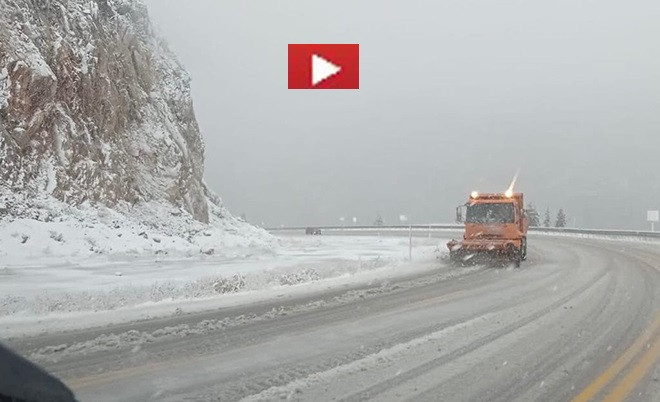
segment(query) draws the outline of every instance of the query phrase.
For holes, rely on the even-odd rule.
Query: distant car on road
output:
[[[307,227],[306,230],[306,234],[309,235],[321,235],[322,233],[321,229],[320,228],[312,227]]]

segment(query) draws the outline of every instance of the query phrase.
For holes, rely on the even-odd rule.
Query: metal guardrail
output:
[[[360,225],[352,226],[311,226],[323,230],[396,230],[403,229],[407,230],[411,227],[414,229],[423,229],[428,230],[429,228],[434,229],[441,229],[462,230],[464,225],[446,224],[419,225],[415,224],[416,225],[394,225],[372,226]],[[280,231],[303,230],[307,229],[309,227],[303,226],[301,227],[290,227],[268,228],[264,229],[268,231]]]
[[[533,233],[558,234],[571,234],[594,235],[613,237],[630,237],[660,239],[660,232],[655,232],[628,230],[611,230],[593,229],[561,228],[531,227],[528,230]],[[448,224],[438,224],[422,225],[416,224],[414,225],[395,225],[373,226],[313,226],[322,230],[331,231],[377,230],[414,230],[463,230],[464,225]],[[267,231],[295,231],[299,230],[303,231],[308,227],[281,227],[279,228],[266,228]]]
[[[540,228],[536,227],[529,230],[532,232],[554,234],[573,234],[594,235],[612,237],[631,237],[655,239],[660,239],[660,232],[639,231],[631,230],[615,230],[593,229],[563,228]]]

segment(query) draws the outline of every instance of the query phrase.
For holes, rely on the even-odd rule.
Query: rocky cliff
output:
[[[7,197],[5,212],[17,213],[45,193],[70,205],[88,204],[122,208],[155,200],[164,200],[187,212],[198,221],[209,222],[208,200],[202,180],[204,157],[204,148],[193,110],[188,75],[164,43],[155,35],[144,5],[136,0],[0,0],[0,151],[0,187]]]
[[[274,241],[267,233],[231,216],[218,197],[207,189],[203,181],[204,148],[192,105],[188,75],[162,40],[155,35],[144,5],[138,0],[0,0],[0,263],[21,265],[32,261],[114,254],[135,255],[152,253],[177,257],[218,254],[234,257],[253,253],[255,249],[270,250]]]

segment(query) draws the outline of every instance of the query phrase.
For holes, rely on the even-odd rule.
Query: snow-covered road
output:
[[[287,237],[287,241],[316,242],[318,246],[299,247],[311,269],[318,262],[317,273],[351,261],[382,255],[388,263],[357,270],[300,285],[269,287],[255,293],[270,297],[248,298],[208,310],[209,300],[203,299],[205,308],[182,308],[179,314],[137,322],[11,339],[9,345],[43,364],[73,388],[82,401],[149,400],[269,400],[287,398],[295,400],[566,400],[629,396],[630,400],[657,401],[660,397],[658,357],[660,353],[660,251],[658,244],[542,236],[530,237],[530,257],[520,270],[507,267],[452,267],[435,258],[434,248],[442,240],[415,238],[420,250],[412,264],[406,263],[407,239],[400,237],[324,237],[320,238]],[[238,298],[240,293],[211,299]]]

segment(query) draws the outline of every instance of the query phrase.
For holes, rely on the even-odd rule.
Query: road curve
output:
[[[439,263],[436,271],[391,282],[333,291],[302,299],[291,299],[113,327],[11,341],[9,345],[30,356],[49,350],[56,359],[39,361],[71,386],[82,401],[273,400],[287,398],[295,400],[438,400],[449,401],[612,400],[659,401],[660,393],[660,247],[656,244],[539,236],[530,237],[530,258],[520,269],[488,267],[452,267]],[[80,345],[111,333],[124,333],[126,342],[105,350],[73,348],[57,357],[57,345],[74,340]],[[169,330],[175,334],[158,341],[132,344],[130,336]]]

